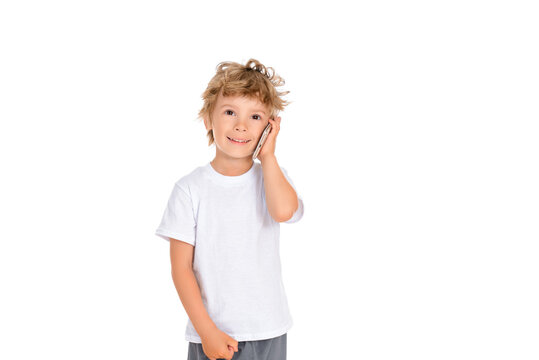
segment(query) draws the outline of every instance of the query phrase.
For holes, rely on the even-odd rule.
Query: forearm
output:
[[[269,156],[261,161],[263,172],[267,208],[270,214],[276,221],[281,222],[290,219],[298,207],[298,200],[296,192],[286,179],[279,166],[275,156]]]
[[[202,337],[206,333],[216,328],[216,326],[208,314],[201,297],[200,289],[193,271],[192,268],[184,267],[172,267],[172,273],[173,281],[181,301],[197,333]]]

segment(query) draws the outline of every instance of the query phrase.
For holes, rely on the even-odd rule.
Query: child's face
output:
[[[246,158],[252,156],[256,147],[258,141],[264,129],[269,122],[269,111],[266,106],[257,99],[240,96],[231,96],[223,97],[220,93],[216,105],[212,115],[213,123],[213,133],[217,151],[228,157],[239,158]],[[228,138],[240,140],[250,140],[246,143],[236,143]],[[207,130],[212,128],[207,119],[204,120]]]

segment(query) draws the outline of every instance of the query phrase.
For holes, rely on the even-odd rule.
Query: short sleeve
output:
[[[176,183],[175,183],[171,193],[160,223],[155,233],[158,236],[168,241],[172,238],[188,243],[195,246],[195,235],[196,225],[192,203],[190,195]]]
[[[297,195],[298,195],[298,208],[290,219],[284,222],[285,223],[293,223],[297,222],[303,217],[304,211],[304,207],[303,200],[301,195],[296,188],[292,180],[288,174],[286,169],[282,167],[281,168],[281,169],[287,180],[294,189],[295,190]]]

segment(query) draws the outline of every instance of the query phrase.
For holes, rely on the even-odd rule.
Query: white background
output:
[[[196,117],[202,104],[201,95],[220,61],[246,62],[252,56],[284,77],[291,104],[283,112],[276,153],[279,164],[287,168],[305,202],[305,216],[298,224],[281,224],[281,251],[284,281],[295,326],[288,333],[288,359],[539,359],[538,169],[539,15],[532,1],[468,1],[271,2],[231,1],[197,2],[107,1],[3,1],[0,6],[0,151],[2,172],[0,191],[1,359],[187,359],[187,342],[183,339],[187,317],[171,279],[168,243],[154,235],[174,181],[213,158],[216,148],[207,146],[206,129]]]

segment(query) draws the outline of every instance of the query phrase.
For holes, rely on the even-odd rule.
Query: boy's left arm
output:
[[[281,117],[269,118],[269,122],[272,126],[267,138],[259,153],[258,158],[261,163],[263,172],[266,202],[268,210],[273,219],[278,222],[288,221],[293,216],[299,205],[297,195],[294,189],[288,182],[281,170],[277,162],[275,155],[276,139],[280,129]]]
[[[265,156],[261,162],[263,172],[266,201],[268,210],[273,219],[278,222],[283,222],[289,220],[298,208],[298,198],[295,190],[289,183],[282,172],[275,156]]]

